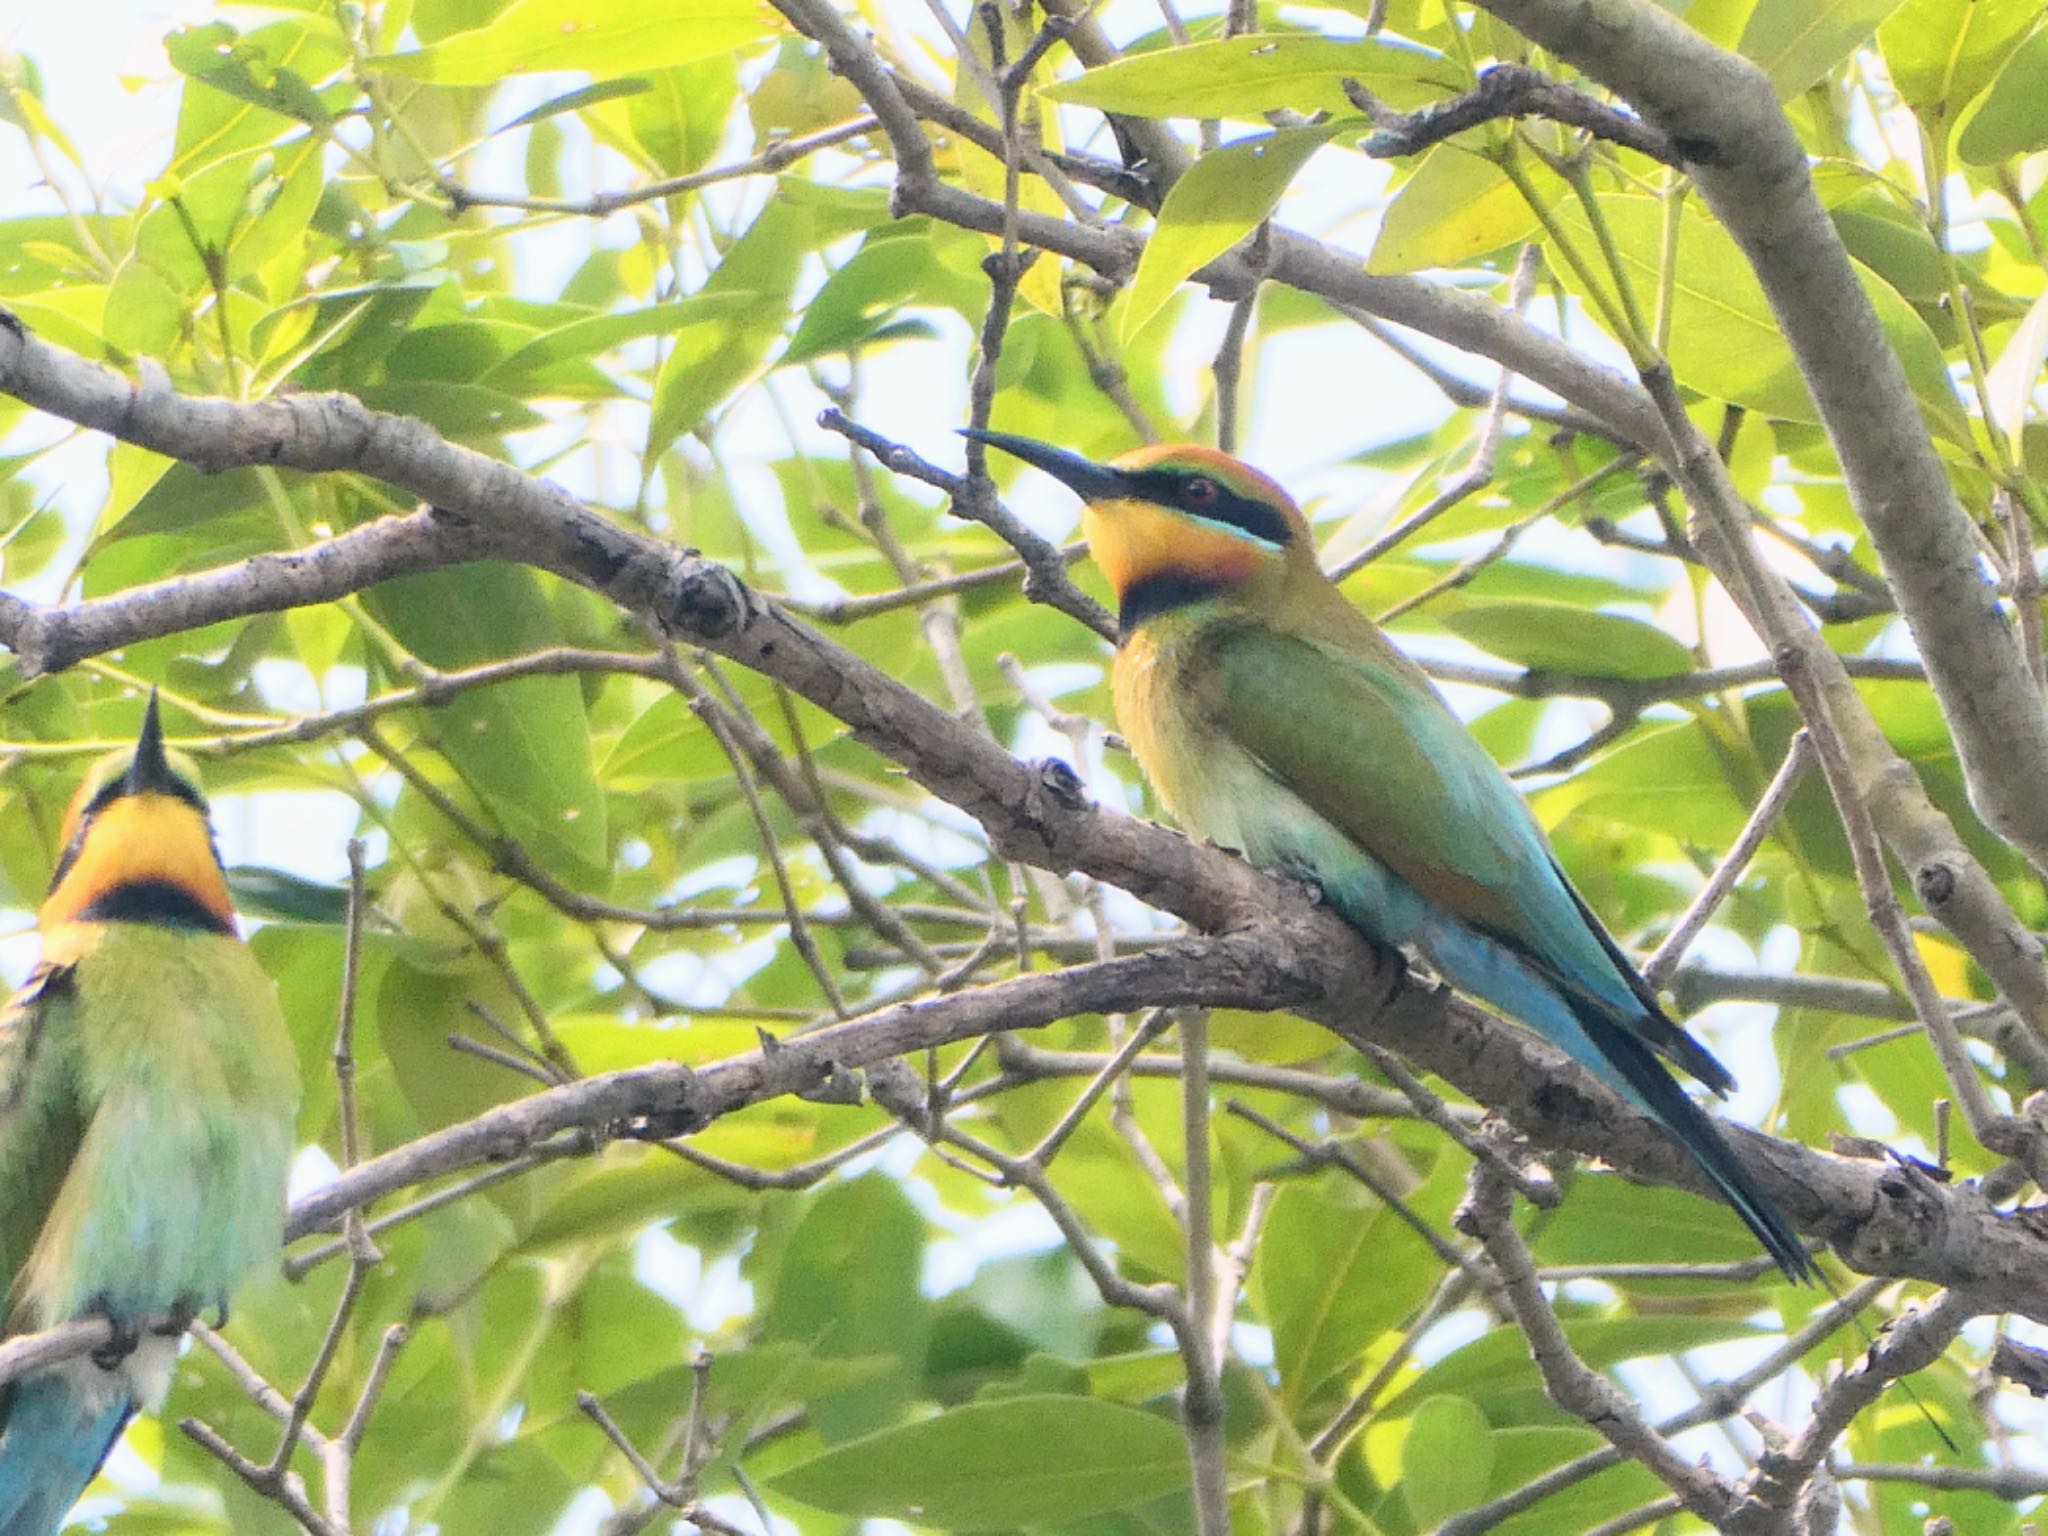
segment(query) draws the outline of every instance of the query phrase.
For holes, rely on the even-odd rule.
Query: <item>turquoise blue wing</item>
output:
[[[1251,625],[1217,625],[1199,662],[1188,668],[1205,714],[1320,816],[1340,829],[1447,917],[1508,947],[1567,999],[1635,1032],[1719,1092],[1731,1085],[1727,1071],[1664,1015],[1653,993],[1569,883],[1518,792],[1418,671],[1360,617],[1343,646]]]

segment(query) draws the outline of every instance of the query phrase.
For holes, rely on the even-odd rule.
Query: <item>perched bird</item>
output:
[[[183,1325],[204,1308],[221,1312],[242,1277],[279,1261],[299,1090],[298,1065],[273,986],[241,939],[200,790],[167,756],[154,695],[135,748],[102,761],[79,790],[64,821],[64,848],[39,919],[42,959],[0,1015],[0,1336],[34,1331],[99,1315],[115,1326],[110,1347],[0,1388],[0,1532],[7,1536],[54,1534],[133,1413],[162,1399]]]
[[[1419,949],[1446,980],[1532,1028],[1653,1119],[1684,1146],[1789,1277],[1809,1278],[1813,1262],[1788,1222],[1736,1160],[1722,1135],[1651,1054],[1659,1051],[1720,1095],[1734,1085],[1728,1071],[1664,1013],[1655,994],[1568,881],[1525,803],[1423,674],[1321,571],[1305,518],[1277,483],[1226,454],[1198,445],[1147,446],[1102,466],[1054,446],[995,431],[966,433],[1056,477],[1085,502],[1084,531],[1118,601],[1120,635],[1113,676],[1117,719],[1160,799],[1184,826],[1262,867],[1313,881],[1337,913],[1375,943]]]

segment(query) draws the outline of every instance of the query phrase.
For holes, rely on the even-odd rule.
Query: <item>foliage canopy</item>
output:
[[[139,200],[109,200],[29,57],[0,55],[0,118],[41,170],[41,211],[1,220],[0,617],[0,903],[27,919],[51,874],[61,807],[89,755],[130,736],[149,683],[207,774],[257,954],[279,985],[308,1080],[293,1276],[252,1287],[105,1484],[113,1531],[290,1530],[391,1531],[637,1530],[677,1521],[621,1447],[634,1445],[706,1531],[1021,1530],[1111,1536],[1222,1530],[1189,1468],[1227,1478],[1229,1530],[1253,1533],[1696,1531],[1740,1503],[1744,1531],[2015,1534],[2044,1482],[2011,1439],[2039,1421],[1986,1362],[2048,1317],[2031,1229],[2000,1216],[2048,1166],[2022,1103],[2048,1070],[2040,579],[2048,448],[2036,394],[2048,345],[2048,25],[2036,0],[1694,0],[1680,23],[1638,0],[1327,0],[1178,18],[1170,5],[833,9],[827,0],[392,0],[332,7],[275,0],[167,37],[177,123]],[[1104,455],[1149,438],[1216,439],[1291,471],[1349,595],[1425,660],[1528,789],[1570,875],[1628,947],[1660,945],[1758,810],[1763,839],[1666,983],[1742,1079],[1761,1157],[1873,1326],[1900,1317],[1898,1357],[1813,1396],[1866,1342],[1767,1266],[1658,1139],[1533,1043],[1352,952],[1311,912],[1259,933],[1270,971],[1180,931],[1245,916],[1222,860],[1089,816],[1047,755],[1108,808],[1148,806],[1109,722],[1100,579],[1067,548],[1072,509],[990,461],[1024,516],[948,468],[968,419]],[[1532,1259],[1563,1354],[1678,1421],[1589,1465],[1616,1430],[1531,1362],[1512,1254]],[[1552,1152],[1563,1203],[1456,1227],[1489,1104]],[[359,930],[353,1073],[373,1259],[314,1191],[350,1160],[333,1056],[352,924]],[[317,1381],[293,1490],[241,1475],[174,1422],[194,1417],[264,1468],[279,1434],[254,1378],[291,1393]],[[1530,66],[1591,111],[1433,120],[1500,63]],[[1790,1437],[1798,1477],[1772,1506],[1745,1400]],[[340,838],[364,840],[365,898],[351,907]],[[1944,1066],[1915,1009],[1964,1032]],[[1917,1403],[1853,1393],[1909,1370]],[[643,581],[636,550],[697,554]],[[1743,1387],[1692,1412],[1704,1379]]]

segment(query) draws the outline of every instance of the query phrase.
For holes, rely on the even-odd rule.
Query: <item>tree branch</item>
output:
[[[1767,76],[1749,62],[1716,46],[1647,0],[1479,0],[1484,8],[1621,95],[1677,148],[1717,218],[1740,245],[1755,270],[1838,454],[1853,505],[1866,524],[1954,735],[1974,805],[1990,826],[2048,873],[2048,711],[1980,562],[1977,529],[1959,503],[1902,368],[1812,182],[1807,153],[1789,126]]]
[[[1408,113],[1393,112],[1352,79],[1343,82],[1347,97],[1373,120],[1376,131],[1360,144],[1364,154],[1389,158],[1414,154],[1483,122],[1525,116],[1543,117],[1582,129],[1593,136],[1634,149],[1666,165],[1679,166],[1682,160],[1665,135],[1641,121],[1524,65],[1499,63],[1481,72],[1478,85],[1461,95]]]

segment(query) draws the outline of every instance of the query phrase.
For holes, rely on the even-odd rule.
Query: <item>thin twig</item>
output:
[[[1367,154],[1383,159],[1411,155],[1486,121],[1532,115],[1562,122],[1675,167],[1682,167],[1682,157],[1662,131],[1526,66],[1498,63],[1481,73],[1477,86],[1462,95],[1404,114],[1390,110],[1354,81],[1344,81],[1347,96],[1376,123],[1376,130],[1358,146]]]
[[[1718,1524],[1732,1493],[1720,1476],[1690,1461],[1644,1420],[1639,1410],[1619,1389],[1578,1357],[1542,1290],[1532,1258],[1512,1220],[1512,1190],[1492,1162],[1476,1162],[1469,1175],[1467,1195],[1455,1219],[1457,1226],[1481,1240],[1544,1381],[1546,1393],[1557,1406],[1597,1429],[1624,1456],[1641,1464],[1681,1498],[1686,1508],[1711,1524]]]
[[[1792,736],[1783,761],[1727,854],[1651,956],[1642,963],[1641,974],[1654,987],[1661,987],[1737,882],[1803,780],[1815,757],[1811,737],[1803,728]]]
[[[1230,1523],[1221,1371],[1222,1351],[1235,1296],[1227,1304],[1218,1284],[1210,1131],[1207,1012],[1190,1008],[1177,1014],[1183,1056],[1182,1094],[1184,1145],[1187,1324],[1181,1350],[1188,1370],[1181,1411],[1192,1471],[1198,1536],[1230,1536]]]
[[[632,206],[685,194],[716,183],[758,175],[774,175],[818,151],[877,132],[880,123],[872,114],[865,114],[801,137],[770,140],[759,153],[745,161],[660,180],[630,190],[599,192],[581,200],[478,191],[444,177],[437,188],[449,201],[450,213],[457,216],[474,207],[499,207],[534,213],[550,213],[602,218]]]
[[[1059,548],[1038,534],[1001,506],[987,476],[961,476],[938,468],[906,448],[852,421],[835,407],[819,414],[818,425],[850,439],[875,457],[886,470],[939,488],[952,498],[954,512],[991,529],[1020,556],[1027,572],[1023,590],[1029,599],[1060,609],[1106,639],[1115,640],[1117,625],[1107,610],[1073,584],[1066,570],[1067,560]]]

